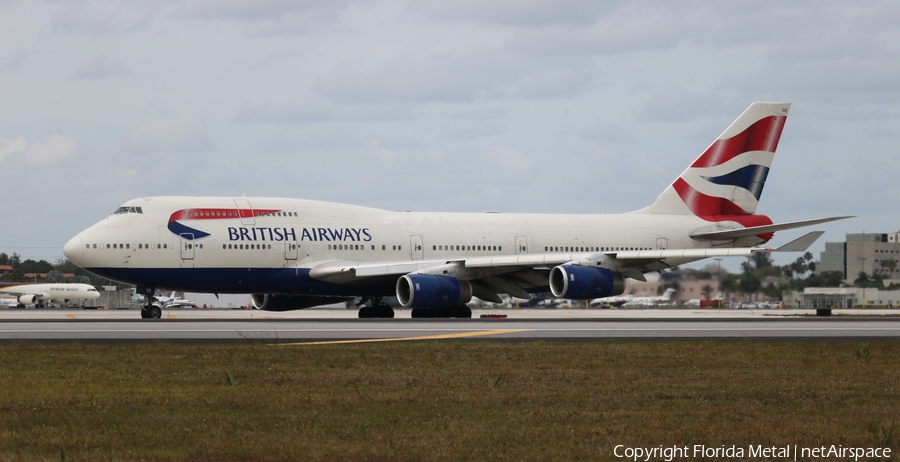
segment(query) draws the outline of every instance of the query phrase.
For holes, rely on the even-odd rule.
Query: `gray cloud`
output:
[[[676,123],[692,121],[700,117],[706,117],[724,114],[728,114],[733,111],[733,107],[726,105],[719,96],[713,94],[694,92],[680,87],[676,88],[671,87],[662,89],[653,93],[650,99],[638,113],[639,119],[645,121],[656,121]]]
[[[94,3],[82,1],[66,1],[53,4],[50,16],[50,32],[73,35],[93,36],[111,34],[117,34],[146,29],[163,7],[163,2],[143,2],[133,3],[108,2]]]
[[[27,59],[33,55],[33,53],[27,51],[23,48],[20,47],[13,56],[8,59],[6,63],[0,66],[0,70],[15,72],[21,70],[23,66]]]
[[[413,117],[411,107],[407,104],[367,104],[363,105],[345,104],[333,104],[323,99],[314,97],[294,99],[276,102],[252,103],[243,103],[233,120],[238,123],[260,123],[286,125],[298,125],[316,123],[341,122],[353,122],[377,120],[382,121],[407,120]]]
[[[103,54],[95,56],[74,70],[70,77],[71,80],[95,80],[104,79],[110,77],[130,74],[129,70],[123,62],[111,59],[107,54]]]
[[[356,61],[344,62],[318,78],[312,86],[313,90],[332,101],[369,103],[386,101],[421,102],[480,102],[506,98],[574,96],[589,88],[594,76],[590,64],[580,60],[566,58],[542,60],[508,54],[499,48],[469,47],[460,50],[432,51],[400,55],[374,66]]]
[[[874,229],[890,220],[872,206],[872,197],[895,197],[892,186],[876,187],[900,169],[895,147],[900,109],[900,5],[896,2],[849,3],[830,0],[765,3],[730,0],[719,2],[499,0],[495,2],[380,0],[373,2],[311,0],[114,2],[20,2],[3,9],[0,26],[11,39],[0,58],[0,82],[7,110],[0,114],[0,157],[4,171],[26,172],[39,159],[66,167],[41,169],[42,181],[60,189],[4,205],[6,212],[54,235],[42,238],[61,242],[129,198],[153,194],[242,194],[318,198],[394,209],[574,212],[625,211],[646,205],[752,101],[774,99],[794,102],[760,210],[782,221],[852,211],[857,202],[868,216],[834,225],[834,231]],[[31,212],[59,204],[60,191],[75,212],[49,218]],[[9,175],[9,189],[33,190],[34,175]],[[171,160],[182,170],[205,172],[189,183],[172,174]],[[862,188],[873,169],[884,173]],[[71,138],[50,139],[54,132]]]
[[[208,151],[213,148],[213,144],[208,134],[206,123],[199,117],[188,114],[169,116],[155,111],[148,114],[137,128],[133,130],[126,141],[126,145],[129,150],[136,154],[171,153],[200,153]]]
[[[579,135],[584,138],[593,141],[604,144],[634,143],[635,137],[631,134],[622,126],[616,123],[606,122],[584,127],[580,130]]]
[[[501,0],[486,2],[475,0],[440,0],[429,2],[414,2],[411,8],[425,13],[438,20],[448,20],[471,21],[480,23],[513,26],[533,26],[551,24],[580,24],[591,23],[614,6],[616,2],[587,2],[576,0]]]

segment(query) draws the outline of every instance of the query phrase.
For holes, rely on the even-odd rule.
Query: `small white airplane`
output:
[[[474,297],[500,304],[500,293],[526,299],[533,293],[551,293],[557,298],[588,300],[622,294],[625,278],[646,281],[644,274],[711,257],[748,256],[755,252],[804,251],[824,232],[812,232],[777,249],[753,247],[768,242],[776,232],[850,217],[831,217],[774,224],[769,217],[755,213],[789,111],[790,103],[753,103],[650,204],[642,210],[621,214],[426,213],[396,212],[343,204],[284,198],[210,197],[146,197],[128,201],[109,216],[75,236],[64,247],[65,256],[76,265],[105,278],[136,285],[139,293],[151,295],[163,288],[188,292],[250,294],[254,308],[281,311],[328,304],[356,297],[372,305],[360,307],[359,317],[394,317],[393,309],[381,300],[392,295],[416,317],[472,317],[466,303]],[[149,303],[141,312],[143,318],[160,318],[161,310]]]
[[[591,307],[598,306],[656,306],[670,303],[675,292],[675,288],[667,288],[661,296],[645,296],[637,297],[631,294],[623,296],[618,296],[594,299],[590,303]]]
[[[634,297],[629,301],[624,304],[624,306],[657,306],[671,303],[672,298],[676,291],[674,288],[667,288],[661,296],[650,296]]]
[[[16,306],[35,305],[41,308],[47,301],[65,302],[72,300],[94,300],[100,298],[100,293],[92,285],[80,283],[41,283],[37,284],[19,284],[0,287],[0,297],[15,300]]]
[[[171,309],[176,308],[193,307],[196,305],[190,300],[184,299],[176,296],[176,292],[172,292],[169,297],[159,295],[155,295],[151,297],[152,300],[150,304],[159,308]],[[146,303],[147,297],[137,293],[136,289],[129,289],[133,292],[131,298],[134,303]]]

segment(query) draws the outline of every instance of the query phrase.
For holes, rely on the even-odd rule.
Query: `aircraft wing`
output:
[[[315,279],[340,284],[357,284],[394,278],[411,273],[442,275],[472,282],[483,289],[478,297],[487,300],[499,300],[498,293],[504,293],[521,298],[528,298],[528,289],[544,288],[549,284],[546,269],[558,265],[567,264],[598,266],[622,273],[626,277],[646,281],[643,273],[661,270],[670,267],[666,260],[691,261],[714,257],[745,256],[760,252],[803,251],[824,233],[817,230],[776,249],[764,248],[665,249],[659,250],[529,254],[492,257],[473,257],[456,259],[372,262],[350,261],[334,261],[320,264],[310,269],[310,276]]]

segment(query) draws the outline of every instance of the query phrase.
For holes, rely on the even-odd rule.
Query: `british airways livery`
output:
[[[790,108],[790,103],[754,103],[646,208],[625,214],[576,215],[572,214],[435,213],[395,212],[342,204],[287,198],[149,197],[130,200],[101,221],[75,236],[63,248],[68,260],[102,277],[136,285],[139,293],[149,295],[143,318],[159,318],[162,314],[151,298],[157,289],[197,292],[250,294],[255,309],[292,310],[361,297],[360,317],[393,317],[393,310],[380,300],[393,295],[417,317],[471,317],[465,304],[473,297],[499,302],[501,293],[525,299],[534,293],[551,292],[555,297],[586,300],[622,294],[626,277],[645,281],[643,274],[710,257],[748,255],[769,249],[754,247],[770,241],[774,232],[846,218],[833,217],[776,224],[755,212]],[[814,231],[774,251],[803,251],[823,233]]]

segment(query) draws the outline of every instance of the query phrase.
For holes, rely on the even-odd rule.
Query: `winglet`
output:
[[[805,251],[819,238],[824,234],[824,231],[813,231],[778,248],[773,250],[776,252],[801,252]]]

